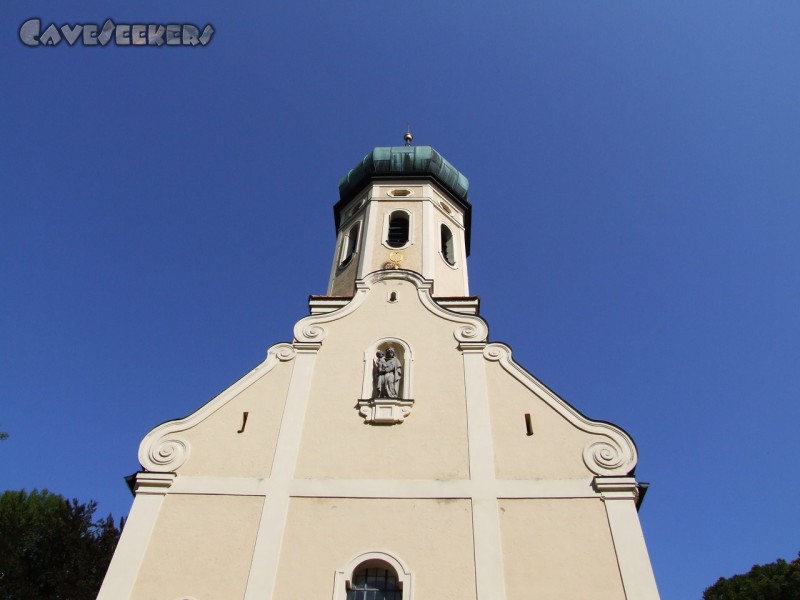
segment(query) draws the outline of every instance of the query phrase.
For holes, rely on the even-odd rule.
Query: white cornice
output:
[[[636,481],[633,477],[596,477],[593,481],[593,486],[596,491],[599,492],[604,500],[609,500],[620,499],[625,500],[629,499],[638,500],[640,494],[638,485]]]
[[[141,472],[136,474],[135,485],[135,494],[141,494],[164,495],[172,485],[177,477],[174,473],[147,473]]]
[[[478,297],[450,297],[440,298],[434,298],[439,305],[453,312],[471,315],[476,315],[479,313],[480,301]]]

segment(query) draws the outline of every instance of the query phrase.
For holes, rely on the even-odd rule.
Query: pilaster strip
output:
[[[336,277],[337,269],[342,250],[343,230],[341,227],[337,232],[336,241],[333,254],[333,257],[327,290],[327,295],[332,295],[334,283]]]
[[[97,598],[101,600],[125,600],[131,597],[134,585],[160,510],[165,494],[176,477],[174,473],[138,473],[136,481],[136,496],[120,539]]]
[[[459,226],[459,238],[458,252],[461,256],[456,260],[460,260],[460,267],[463,278],[463,292],[464,296],[469,296],[469,287],[468,266],[466,240],[466,230],[463,226]]]
[[[283,414],[272,467],[268,494],[263,508],[244,600],[269,600],[273,595],[289,504],[291,480],[295,470],[306,412],[318,345],[313,349],[310,344],[304,344],[302,348],[298,348]]]
[[[422,203],[423,221],[422,225],[423,229],[422,234],[422,274],[425,279],[434,279],[435,274],[434,269],[434,261],[436,257],[435,228],[435,213],[432,201],[429,199]]]
[[[366,202],[364,222],[360,236],[361,236],[357,270],[355,277],[358,279],[364,278],[364,274],[373,271],[371,267],[373,259],[374,248],[380,244],[382,233],[382,226],[376,225],[377,215],[378,211],[375,205],[376,200],[372,197],[374,193],[374,187],[369,193]]]
[[[659,600],[659,595],[655,579],[635,505],[637,489],[635,479],[631,477],[596,477],[594,487],[601,495],[605,506],[624,590],[627,600]]]
[[[503,600],[505,595],[502,544],[495,486],[495,469],[487,383],[483,349],[484,343],[461,343],[463,355],[465,378],[470,476],[473,483],[472,511],[476,578],[477,600]]]

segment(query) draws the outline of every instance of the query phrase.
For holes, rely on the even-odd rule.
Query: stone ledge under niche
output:
[[[371,399],[359,399],[357,405],[359,413],[365,419],[364,423],[375,425],[390,425],[402,423],[410,413],[414,403],[414,399],[388,398],[373,398]]]

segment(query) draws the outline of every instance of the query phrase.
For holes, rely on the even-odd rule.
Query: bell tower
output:
[[[407,145],[398,147],[377,147],[343,177],[339,184],[339,200],[334,207],[337,241],[328,289],[328,296],[353,296],[356,281],[373,272],[385,269],[403,269],[413,271],[434,282],[433,294],[437,296],[462,297],[469,295],[467,265],[469,250],[471,219],[471,206],[468,200],[468,180],[431,146],[410,146],[410,134],[406,134]]]

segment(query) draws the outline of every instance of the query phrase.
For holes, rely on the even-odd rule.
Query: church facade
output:
[[[309,298],[309,314],[296,323],[292,342],[272,345],[264,362],[190,416],[157,426],[141,442],[133,507],[99,596],[100,600],[414,600],[558,600],[651,600],[659,598],[637,512],[643,489],[633,476],[638,454],[631,437],[618,427],[586,418],[515,362],[509,346],[488,341],[488,325],[479,315],[479,298],[470,295],[467,271],[472,213],[466,178],[430,146],[377,147],[342,179],[334,211],[337,237],[327,294]]]

